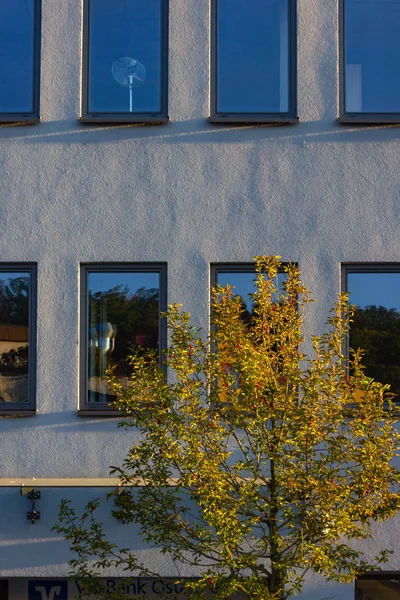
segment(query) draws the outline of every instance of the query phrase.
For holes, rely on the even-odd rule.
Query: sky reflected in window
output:
[[[288,0],[217,0],[217,111],[229,113],[284,113],[289,111],[289,35]]]
[[[218,270],[216,278],[218,284],[224,287],[227,285],[233,286],[234,288],[233,292],[238,295],[241,296],[245,310],[251,314],[253,311],[253,302],[250,295],[256,293],[256,275],[254,271],[245,271],[241,272],[229,271],[222,271]],[[283,273],[278,273],[278,282],[280,289],[286,275]]]
[[[351,303],[362,308],[373,305],[379,306],[383,306],[389,309],[394,308],[400,312],[400,273],[392,272],[385,273],[383,272],[364,272],[362,273],[348,273],[348,290],[350,293],[349,299]]]
[[[382,113],[400,113],[400,71],[398,66],[400,49],[399,25],[400,21],[400,0],[345,0],[345,112]]]
[[[0,34],[0,113],[32,113],[34,101],[34,34],[35,0],[2,0],[1,5]]]
[[[90,0],[89,67],[89,112],[110,113],[122,113],[161,112],[162,29],[162,0]]]

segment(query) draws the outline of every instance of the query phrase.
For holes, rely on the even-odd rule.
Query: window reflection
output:
[[[110,113],[126,113],[161,112],[162,28],[162,0],[90,0],[89,45],[89,112]]]
[[[290,111],[289,92],[289,0],[216,0],[217,4],[217,112],[236,113],[286,113]]]
[[[28,403],[29,333],[29,273],[19,272],[0,272],[0,403]]]
[[[0,113],[7,113],[34,112],[34,65],[35,59],[34,36],[35,0],[2,0],[1,5],[0,32],[0,54],[1,58],[0,69]]]
[[[356,600],[400,600],[400,579],[393,576],[376,573],[375,577],[371,576],[358,578],[355,583],[355,596]]]
[[[233,287],[233,294],[241,298],[242,310],[241,317],[244,323],[250,327],[254,313],[254,304],[252,296],[257,290],[256,285],[256,274],[253,266],[239,268],[237,267],[226,268],[226,270],[222,266],[215,269],[215,283],[224,287],[228,285]],[[240,385],[240,375],[232,366],[232,357],[227,353],[222,353],[220,348],[221,367],[226,375],[230,377],[233,383],[232,389]],[[221,386],[219,393],[219,400],[222,402],[229,402],[229,394],[226,388]],[[285,273],[278,273],[278,291],[282,292],[282,284],[286,276]]]
[[[354,320],[351,326],[349,344],[351,348],[356,349],[361,348],[365,353],[363,361],[366,367],[365,374],[382,383],[390,383],[392,392],[400,396],[400,272],[391,272],[348,272],[347,277],[347,288],[350,293],[350,302],[356,306]]]
[[[114,367],[114,374],[125,384],[130,373],[127,357],[135,347],[159,349],[160,283],[160,276],[158,272],[89,272],[88,277],[88,403],[112,403],[113,399],[105,379],[107,368]]]
[[[398,67],[398,58],[400,50],[400,39],[398,33],[398,24],[400,20],[400,0],[344,0],[345,4],[344,20],[345,24],[345,108],[346,112],[381,113],[400,113],[400,73]]]
[[[254,269],[249,269],[241,271],[229,270],[216,270],[216,283],[224,287],[227,285],[233,286],[233,293],[241,298],[243,309],[242,317],[245,322],[250,322],[253,315],[254,305],[251,295],[256,292],[256,275]],[[278,285],[280,290],[285,277],[285,273],[278,273]]]

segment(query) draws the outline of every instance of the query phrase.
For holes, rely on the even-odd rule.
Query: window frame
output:
[[[34,41],[32,68],[33,72],[33,85],[32,104],[33,112],[0,112],[0,123],[36,123],[40,121],[40,74],[41,52],[41,29],[42,11],[41,0],[34,0],[33,42]]]
[[[101,113],[89,111],[89,85],[90,81],[89,77],[90,53],[90,20],[91,0],[83,0],[83,20],[82,43],[82,65],[81,88],[81,112],[80,121],[84,123],[165,123],[169,121],[168,112],[168,64],[169,34],[169,0],[161,0],[161,62],[160,66],[161,74],[161,83],[160,96],[161,104],[160,111],[155,113],[153,112],[131,113],[127,112],[121,113],[117,113],[107,112]]]
[[[29,273],[28,324],[28,403],[15,403],[11,402],[7,403],[0,402],[0,415],[21,414],[28,416],[28,415],[37,413],[36,404],[36,382],[37,360],[37,264],[33,263],[0,263],[0,273],[17,273],[23,271]]]
[[[339,59],[339,113],[338,122],[346,124],[351,123],[369,124],[376,123],[400,123],[400,109],[398,113],[386,113],[346,112],[346,92],[345,88],[346,78],[346,66],[345,59],[346,55],[345,40],[345,6],[346,0],[338,0],[339,4],[339,47],[338,51]]]
[[[289,68],[288,74],[289,96],[289,111],[286,113],[275,112],[255,113],[226,113],[217,111],[218,97],[218,69],[217,52],[218,42],[217,37],[218,21],[217,17],[218,7],[217,8],[218,0],[211,0],[211,30],[210,53],[210,114],[209,121],[217,123],[287,123],[292,124],[297,123],[299,119],[297,113],[297,10],[296,6],[297,0],[288,0],[288,46]]]
[[[89,404],[87,400],[88,347],[87,343],[88,319],[89,315],[88,296],[88,275],[91,273],[102,272],[119,273],[138,273],[142,272],[147,273],[159,273],[160,281],[160,295],[159,299],[160,307],[160,315],[167,310],[167,263],[123,263],[105,262],[103,263],[81,263],[80,268],[80,337],[79,350],[80,354],[79,363],[79,374],[80,378],[79,393],[79,402],[77,412],[79,416],[121,416],[121,412],[112,407],[105,404]],[[167,324],[165,319],[159,319],[159,338],[160,360],[161,362],[161,355],[167,346]]]

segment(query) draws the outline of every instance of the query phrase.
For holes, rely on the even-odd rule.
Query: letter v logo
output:
[[[50,588],[49,593],[47,590],[45,586],[35,586],[35,591],[41,594],[41,600],[56,600],[57,595],[59,598],[61,591],[61,586],[54,586]]]

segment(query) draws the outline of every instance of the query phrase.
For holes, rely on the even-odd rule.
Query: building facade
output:
[[[26,598],[10,590],[18,578],[65,578],[68,572],[69,545],[52,531],[61,498],[70,497],[79,509],[92,497],[103,497],[116,483],[110,480],[109,466],[123,462],[133,436],[116,428],[118,418],[108,410],[109,392],[102,382],[102,370],[112,354],[124,378],[123,352],[130,344],[156,347],[165,344],[165,333],[154,324],[166,303],[181,302],[199,326],[208,327],[211,277],[217,272],[248,273],[254,255],[279,254],[283,261],[299,263],[305,283],[317,300],[307,310],[306,324],[312,332],[322,331],[329,311],[342,288],[354,292],[357,305],[400,309],[400,171],[400,79],[397,69],[399,2],[356,0],[102,0],[5,0],[0,50],[4,83],[0,84],[0,158],[1,177],[0,230],[0,301],[4,308],[0,323],[0,451],[0,579],[9,580],[10,600]],[[122,524],[109,522],[118,542],[131,544],[167,578],[178,574],[170,560],[142,546],[138,537]],[[354,598],[354,586],[328,583],[311,576],[301,597],[310,600]],[[379,526],[366,551],[373,552],[377,543],[394,549],[388,569],[400,572],[398,521]],[[41,492],[34,506],[41,519],[26,518],[33,509],[32,499],[20,494],[21,485]],[[138,321],[127,326],[124,316],[134,309],[139,311]],[[28,599],[51,597],[45,584]],[[117,322],[112,301],[122,305]],[[63,588],[52,597],[62,599]]]

